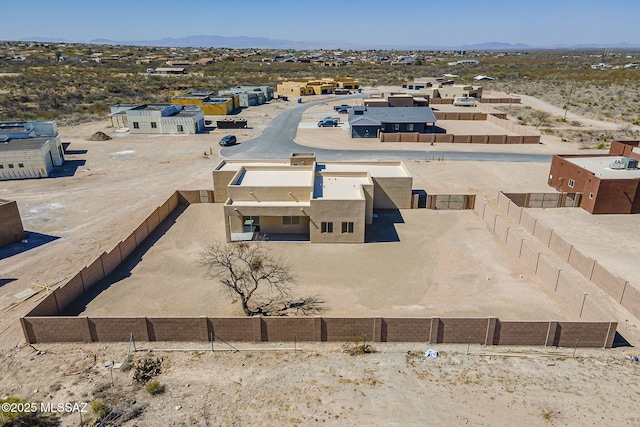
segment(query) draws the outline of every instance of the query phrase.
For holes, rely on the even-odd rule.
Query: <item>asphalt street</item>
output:
[[[487,152],[464,152],[427,150],[423,151],[401,150],[338,150],[313,148],[297,144],[294,140],[302,114],[309,107],[328,102],[324,100],[299,105],[282,111],[261,134],[255,138],[248,140],[234,146],[221,148],[220,154],[226,158],[235,159],[285,159],[295,152],[314,152],[318,161],[417,160],[430,160],[442,158],[446,160],[463,161],[493,161],[516,162],[551,162],[552,155],[538,154]],[[365,97],[362,95],[353,95],[340,98],[345,100]]]

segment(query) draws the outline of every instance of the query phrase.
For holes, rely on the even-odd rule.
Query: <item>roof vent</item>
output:
[[[610,168],[612,169],[619,170],[638,169],[638,165],[639,161],[637,159],[631,158],[624,158],[616,160],[610,164]]]

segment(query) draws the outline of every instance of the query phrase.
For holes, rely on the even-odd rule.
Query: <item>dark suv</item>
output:
[[[231,146],[236,144],[237,142],[236,136],[232,135],[226,135],[224,136],[223,136],[219,143],[220,146]]]

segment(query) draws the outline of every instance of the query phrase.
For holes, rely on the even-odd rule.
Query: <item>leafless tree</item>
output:
[[[532,116],[536,125],[536,129],[537,129],[549,119],[550,115],[548,112],[537,110],[532,111]]]
[[[239,298],[244,312],[247,316],[263,315],[268,316],[280,316],[290,314],[312,314],[320,311],[323,302],[314,297],[300,298],[292,298],[291,291],[296,284],[296,280],[289,267],[283,260],[270,254],[265,238],[259,238],[258,241],[233,243],[229,244],[216,243],[204,249],[201,253],[200,262],[202,266],[206,268],[208,276],[219,281],[223,286],[224,290],[233,298]]]

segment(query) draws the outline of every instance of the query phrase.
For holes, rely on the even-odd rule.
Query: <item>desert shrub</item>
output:
[[[158,380],[150,380],[152,381],[147,382],[145,386],[146,391],[151,395],[153,396],[164,393],[165,389],[165,386],[161,384]]]
[[[352,342],[343,344],[342,348],[342,352],[353,356],[368,354],[376,352],[375,351],[370,344],[366,342],[364,338],[360,336],[355,336]]]
[[[134,363],[134,371],[133,380],[138,383],[145,384],[153,378],[161,373],[161,367],[163,359],[159,357],[143,357]]]

